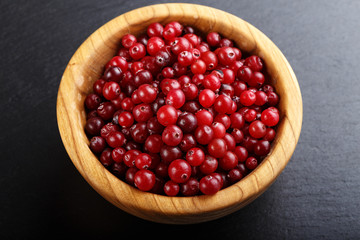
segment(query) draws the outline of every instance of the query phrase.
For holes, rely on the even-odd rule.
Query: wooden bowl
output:
[[[302,122],[302,99],[300,89],[295,75],[290,65],[282,53],[270,39],[252,25],[235,16],[220,10],[204,6],[192,4],[160,4],[140,8],[126,13],[108,22],[92,34],[79,48],[75,53],[67,66],[60,83],[57,101],[57,117],[60,134],[64,145],[74,165],[90,185],[101,195],[110,202],[122,210],[141,218],[155,222],[173,224],[187,224],[203,222],[216,219],[222,217],[240,209],[251,202],[264,192],[275,180],[286,166],[294,151],[300,134]],[[146,28],[150,23],[157,22],[164,24],[171,21],[178,21],[185,25],[193,26],[203,32],[217,31],[222,35],[233,40],[241,50],[250,54],[257,54],[264,60],[267,70],[280,97],[279,108],[281,112],[281,117],[277,130],[277,135],[273,143],[271,152],[255,170],[237,183],[220,191],[214,195],[206,195],[190,197],[170,197],[141,191],[120,180],[103,167],[99,161],[89,148],[89,141],[84,131],[86,117],[84,102],[86,95],[92,91],[92,85],[102,74],[104,65],[114,56],[118,48],[121,37],[127,33],[138,35],[145,32]]]

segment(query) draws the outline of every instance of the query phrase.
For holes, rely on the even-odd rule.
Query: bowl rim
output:
[[[89,36],[80,46],[71,58],[64,72],[59,86],[56,106],[58,127],[63,144],[70,158],[77,169],[89,184],[102,196],[114,205],[127,212],[145,219],[152,220],[149,214],[142,214],[138,211],[150,212],[164,217],[169,216],[187,215],[191,216],[205,212],[209,213],[221,210],[229,213],[239,209],[259,196],[276,180],[289,161],[295,149],[300,135],[302,122],[302,101],[300,88],[293,70],[285,57],[274,43],[259,30],[249,23],[234,15],[224,11],[204,5],[185,3],[166,3],[145,6],[127,12],[116,17],[104,24]],[[289,83],[297,94],[296,99],[291,103],[296,103],[297,110],[284,113],[281,118],[279,128],[282,134],[278,132],[270,153],[257,168],[237,183],[221,190],[214,195],[203,195],[188,197],[173,197],[141,191],[120,180],[101,165],[94,154],[93,158],[100,164],[95,165],[96,169],[89,170],[88,166],[84,166],[78,158],[83,155],[73,147],[88,145],[89,141],[79,142],[85,139],[74,137],[69,141],[69,131],[75,131],[80,124],[74,125],[70,119],[64,121],[64,114],[70,114],[65,106],[67,94],[63,92],[65,85],[70,83],[69,77],[73,76],[72,63],[81,64],[81,59],[87,59],[84,55],[84,49],[89,48],[96,52],[96,44],[100,44],[99,35],[109,30],[109,25],[133,24],[135,26],[142,23],[144,19],[134,20],[133,16],[148,11],[160,14],[153,17],[159,18],[168,22],[177,17],[171,15],[174,8],[193,9],[211,11],[216,15],[225,16],[229,19],[216,20],[222,22],[230,20],[243,25],[248,30],[242,30],[247,37],[252,37],[255,45],[249,47],[249,52],[256,51],[264,45],[270,45],[272,53],[281,58],[281,63],[287,71],[281,73],[277,72],[279,78],[287,75]],[[121,189],[125,190],[128,196],[119,195],[113,186],[121,186]],[[293,138],[290,142],[282,141],[283,134],[288,130],[292,131],[285,136]],[[272,174],[261,184],[257,175]],[[277,157],[283,155],[283,161],[275,163],[276,159],[273,155],[275,150],[278,152]],[[144,198],[148,204],[142,204],[135,200],[139,198]],[[161,13],[154,11],[158,8],[164,9],[169,12]],[[103,186],[113,185],[105,191]],[[197,12],[199,18],[206,18]],[[211,20],[215,16],[209,16],[207,20]],[[219,32],[225,36],[230,34]],[[97,171],[102,173],[100,175],[96,174]],[[262,43],[257,41],[261,38]],[[183,14],[190,14],[183,11]]]

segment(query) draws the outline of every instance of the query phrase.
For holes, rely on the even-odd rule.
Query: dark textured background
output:
[[[288,59],[296,74],[302,91],[304,109],[303,128],[298,145],[289,164],[274,184],[258,199],[243,209],[221,219],[201,224],[181,226],[170,226],[148,222],[127,214],[116,208],[102,198],[84,181],[71,162],[62,144],[57,127],[55,107],[58,87],[63,72],[73,53],[92,32],[111,19],[130,10],[161,1],[98,1],[94,0],[70,1],[20,1],[0,0],[0,7],[0,82],[0,146],[1,150],[0,171],[0,239],[18,239],[35,238],[45,234],[49,237],[74,236],[90,239],[103,237],[114,238],[135,237],[142,231],[152,236],[192,238],[220,237],[224,239],[360,239],[360,126],[359,122],[360,112],[360,14],[360,1],[289,1],[285,0],[269,1],[204,1],[200,3],[227,11],[251,23],[272,39]]]

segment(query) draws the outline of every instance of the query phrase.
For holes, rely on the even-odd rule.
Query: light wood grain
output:
[[[157,222],[175,224],[188,224],[202,222],[217,219],[240,209],[261,195],[275,180],[290,160],[299,138],[302,124],[302,100],[299,86],[295,74],[285,57],[270,39],[252,25],[233,15],[216,9],[204,6],[191,4],[162,4],[149,6],[134,10],[124,14],[107,23],[96,31],[80,46],[71,59],[62,77],[58,93],[57,106],[57,115],[59,131],[64,145],[74,165],[90,185],[107,200],[124,211],[144,219]],[[170,197],[142,192],[121,181],[104,168],[88,147],[89,143],[84,131],[86,116],[84,106],[84,100],[87,94],[91,92],[93,83],[100,77],[106,62],[114,56],[122,36],[128,32],[137,35],[145,32],[146,27],[153,22],[167,23],[175,20],[194,27],[204,32],[216,31],[233,40],[245,52],[257,54],[265,61],[267,69],[272,78],[272,82],[280,96],[281,119],[271,153],[261,164],[258,168],[239,182],[211,196],[181,197]]]

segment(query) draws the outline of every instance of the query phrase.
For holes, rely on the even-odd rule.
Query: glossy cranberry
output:
[[[201,85],[205,77],[203,74],[194,74],[191,80],[192,82],[193,83],[198,86]]]
[[[164,27],[173,27],[175,30],[176,36],[180,36],[182,34],[184,26],[183,28],[183,25],[176,21],[172,21],[174,22],[171,22],[165,25],[167,26]]]
[[[149,133],[147,127],[146,128],[147,124],[145,122],[141,122],[133,125],[130,129],[130,133],[133,140],[138,143],[144,143],[147,138],[149,135]]]
[[[191,43],[192,47],[195,47],[199,45],[200,43],[200,36],[199,38],[196,34],[192,33],[188,33],[184,35],[184,39],[185,38]]]
[[[232,84],[235,80],[235,74],[233,70],[226,68],[222,70],[224,76],[222,82],[224,84]]]
[[[117,53],[117,55],[123,57],[126,61],[130,62],[128,61],[131,61],[131,57],[129,53],[129,50],[127,48],[123,47],[122,48],[121,47]]]
[[[200,126],[196,128],[194,135],[195,138],[198,143],[204,145],[208,144],[213,138],[214,134],[214,133],[211,127],[207,125],[200,125]]]
[[[145,46],[147,46],[147,41],[148,43],[149,37],[145,34],[143,34],[138,37],[137,38],[137,42],[141,43]]]
[[[113,148],[119,147],[123,146],[126,140],[126,139],[123,133],[118,131],[111,131],[107,137],[106,136],[106,141],[109,146]]]
[[[125,149],[121,147],[118,147],[113,149],[111,155],[113,160],[118,163],[123,162],[123,159],[125,155],[126,151]]]
[[[136,142],[132,140],[130,141],[129,141],[126,143],[124,148],[128,151],[133,150],[142,150],[142,146],[141,144]]]
[[[243,141],[241,145],[245,147],[248,151],[249,153],[253,153],[254,151],[255,146],[258,141],[258,140],[250,136],[245,136]]]
[[[244,134],[243,131],[239,130],[241,129],[233,128],[232,132],[231,133],[232,137],[233,136],[236,143],[237,144],[241,143],[242,142],[244,138]]]
[[[222,123],[218,122],[214,122],[210,125],[214,133],[214,137],[217,138],[222,138],[224,137],[226,133],[226,129],[225,127]]]
[[[145,122],[149,120],[153,115],[153,113],[150,105],[145,103],[141,103],[143,104],[136,105],[133,109],[132,113],[135,120],[135,121],[140,122]]]
[[[208,51],[201,54],[201,59],[205,62],[207,71],[210,71],[216,68],[218,64],[218,59],[215,53],[211,51]]]
[[[166,126],[176,124],[178,118],[177,109],[172,106],[168,105],[164,105],[158,110],[157,114],[157,118],[160,124],[161,124],[164,126]]]
[[[215,92],[219,90],[221,86],[221,82],[219,78],[214,74],[210,74],[206,76],[205,77],[202,83],[205,88],[208,89],[209,89]]]
[[[208,153],[212,156],[216,158],[220,158],[224,157],[227,151],[227,145],[225,140],[220,138],[216,138],[212,140],[211,140],[209,144],[207,146]]]
[[[267,126],[271,127],[277,125],[279,121],[279,113],[275,110],[268,108],[264,110],[261,115],[261,121]]]
[[[204,109],[197,111],[195,115],[197,120],[198,126],[205,125],[211,125],[213,121],[213,115],[207,110]]]
[[[103,127],[102,127],[100,131],[100,135],[105,139],[109,136],[110,133],[116,131],[120,131],[120,130],[119,126],[111,122],[106,123]]]
[[[275,106],[277,105],[279,101],[279,97],[277,93],[273,92],[267,92],[268,100],[269,107],[270,106]]]
[[[173,89],[169,91],[166,98],[166,104],[169,105],[170,105],[177,109],[181,108],[184,105],[185,101],[185,96],[184,92],[180,89]]]
[[[212,195],[216,193],[221,189],[221,185],[218,179],[213,176],[209,175],[206,176],[202,178],[201,179],[199,183],[199,188],[202,193],[206,195]]]
[[[163,143],[161,135],[157,134],[153,134],[153,135],[148,136],[145,142],[145,145],[144,145],[147,151],[149,151],[151,153],[159,153],[164,143]]]
[[[171,45],[171,50],[175,55],[179,55],[181,52],[185,51],[189,51],[192,47],[191,43],[185,38],[183,37],[177,37],[179,38],[175,38],[170,45]]]
[[[248,85],[251,87],[253,87],[260,88],[263,84],[265,82],[265,78],[263,74],[260,72],[253,72],[251,79],[248,81]]]
[[[177,183],[183,183],[187,181],[190,178],[191,174],[191,168],[190,164],[186,161],[182,159],[177,159],[173,161],[172,161],[169,166],[168,169],[168,174],[171,180]]]
[[[92,151],[92,152],[96,153],[100,153],[104,150],[106,146],[106,142],[104,138],[100,136],[95,136],[91,138],[90,142],[90,146],[89,146]]]
[[[132,126],[134,122],[134,118],[132,114],[130,112],[124,111],[125,112],[121,112],[118,116],[118,124],[122,127],[126,127],[124,128]]]
[[[247,168],[251,170],[255,169],[258,165],[258,162],[256,158],[254,157],[249,157],[245,162],[246,169]]]
[[[250,106],[254,104],[256,100],[256,96],[255,93],[249,90],[245,90],[247,91],[243,91],[240,96],[240,101],[242,105],[246,106]]]
[[[100,104],[101,102],[101,98],[96,94],[93,93],[88,95],[87,96],[85,99],[85,106],[86,106],[88,110],[92,110],[97,109],[97,108]]]
[[[162,36],[164,29],[164,28],[160,23],[156,22],[151,24],[150,24],[147,29],[147,35],[150,37],[162,37]]]
[[[137,155],[135,159],[135,166],[139,169],[148,169],[150,166],[152,162],[152,159],[150,155],[146,153],[142,153],[138,155]]]
[[[124,164],[129,167],[135,167],[135,160],[137,156],[141,154],[141,151],[140,151],[136,149],[134,149],[127,151],[124,155],[123,160]]]
[[[111,100],[115,99],[120,95],[121,91],[119,84],[115,82],[106,82],[103,88],[103,95],[107,100]]]
[[[162,134],[162,141],[166,144],[170,146],[176,146],[181,142],[183,135],[183,133],[181,129],[176,125],[168,125],[164,130]]]
[[[230,97],[224,94],[220,94],[216,99],[214,103],[214,109],[219,113],[226,113],[230,111],[232,106],[232,101]]]
[[[140,85],[137,91],[137,94],[140,100],[145,103],[150,103],[154,102],[157,97],[157,89],[152,86],[153,85],[147,84],[143,84],[141,85]]]
[[[136,172],[139,171],[136,167],[132,167],[128,168],[128,169],[125,174],[125,180],[129,185],[134,186],[134,180]]]
[[[234,87],[232,85],[228,84],[222,84],[220,90],[220,94],[222,94],[226,95],[232,99],[234,96]]]
[[[199,182],[196,178],[192,177],[191,177],[185,182],[180,184],[180,193],[184,196],[195,196],[199,191]]]
[[[236,55],[232,47],[223,46],[225,47],[221,47],[217,54],[218,59],[221,64],[226,66],[230,65],[236,61]]]
[[[121,44],[126,48],[131,48],[137,41],[136,37],[134,35],[130,34],[126,34],[126,36],[125,34],[121,40]]]
[[[191,148],[186,154],[186,161],[192,166],[197,166],[201,165],[204,161],[205,159],[205,155],[204,151],[199,148]]]
[[[181,150],[178,146],[173,147],[171,146],[165,145],[161,148],[160,153],[160,155],[162,160],[165,164],[169,164],[174,160],[182,157],[183,155],[182,151]]]
[[[115,66],[113,67],[109,67],[105,72],[103,76],[103,79],[107,81],[116,82],[118,83],[122,78],[123,77],[123,73],[120,67]]]
[[[241,162],[245,162],[248,157],[248,152],[246,148],[242,146],[236,146],[234,153],[235,153],[238,158],[238,161]]]
[[[268,102],[268,95],[263,91],[258,91],[254,94],[256,94],[256,100],[254,104],[258,106],[262,106]]]
[[[114,162],[111,156],[111,154],[112,150],[110,148],[106,148],[101,154],[99,158],[99,159],[103,166],[107,168],[111,167],[111,166]]]
[[[146,55],[146,48],[143,44],[139,43],[134,43],[129,49],[129,53],[133,60],[138,60],[142,58]]]
[[[198,125],[197,117],[193,114],[189,112],[185,112],[181,114],[180,114],[177,120],[177,126],[179,126],[182,130],[185,133],[189,133],[194,131]]]
[[[252,137],[257,138],[261,138],[265,136],[266,132],[266,127],[264,123],[258,120],[256,120],[251,123],[249,127],[249,133]]]
[[[199,95],[199,102],[203,107],[207,108],[213,105],[216,99],[216,95],[213,90],[207,89],[205,89],[201,91]]]
[[[190,65],[194,62],[194,58],[191,51],[183,51],[178,55],[177,59],[180,65],[185,66],[185,67]]]
[[[255,55],[253,55],[251,56],[246,58],[244,63],[246,63],[244,64],[252,69],[252,71],[261,71],[263,69],[263,65],[264,65],[260,57]]]
[[[155,54],[161,50],[165,45],[165,44],[164,40],[159,37],[155,36],[149,39],[146,47],[147,51],[151,56],[155,56]]]
[[[223,124],[226,130],[231,126],[231,121],[229,116],[228,115],[223,113],[219,113],[219,115],[218,113],[214,119],[214,122],[218,122]]]
[[[164,94],[166,95],[172,90],[177,89],[181,89],[181,85],[180,84],[177,80],[173,79],[165,79],[161,81],[160,86],[161,89]]]
[[[184,135],[179,145],[179,149],[180,147],[181,151],[186,152],[193,148],[197,146],[197,143],[195,137],[191,134],[184,134]]]
[[[178,195],[178,194],[180,190],[179,184],[174,182],[170,180],[166,182],[164,186],[164,191],[167,196],[174,196]]]
[[[88,119],[85,125],[85,131],[90,135],[95,136],[100,134],[100,131],[103,126],[104,126],[104,122],[102,118],[98,117],[94,117],[89,119]]]
[[[236,146],[236,142],[234,137],[229,133],[225,133],[225,136],[223,138],[226,142],[227,145],[227,149],[230,151],[234,151]]]
[[[241,81],[248,82],[251,80],[253,73],[253,72],[250,67],[247,66],[243,66],[238,69],[237,76]]]
[[[106,81],[102,79],[98,79],[93,85],[93,89],[94,93],[98,95],[98,96],[102,96],[103,86],[105,85]]]
[[[143,191],[149,191],[154,187],[155,183],[155,175],[152,171],[145,169],[141,169],[135,173],[134,180],[134,185],[139,189]]]
[[[111,102],[102,102],[97,109],[97,113],[99,117],[100,117],[104,120],[108,120],[112,119],[113,115],[114,114],[116,110],[114,106]]]
[[[265,136],[264,135],[263,139],[268,141],[270,142],[274,140],[276,134],[275,130],[271,128],[267,128]]]
[[[106,64],[105,68],[107,69],[107,68],[116,66],[120,68],[123,71],[121,72],[126,72],[128,68],[128,64],[125,58],[120,56],[116,56],[114,57]]]
[[[206,39],[207,42],[210,46],[215,47],[219,45],[221,40],[221,37],[219,33],[215,32],[211,32],[207,34]]]
[[[151,118],[147,121],[147,128],[151,135],[152,134],[161,134],[164,128],[164,126],[160,124],[156,116],[155,116]]]
[[[182,90],[185,96],[186,101],[193,100],[197,98],[198,94],[198,89],[196,85],[192,83],[187,83],[183,85]]]
[[[233,183],[237,182],[243,178],[244,177],[240,170],[236,168],[231,169],[229,172],[228,171],[227,177],[231,183]]]
[[[132,101],[131,98],[127,97],[128,98],[124,98],[121,103],[121,106],[123,110],[128,111],[130,111],[128,112],[132,111],[135,105]]]
[[[194,74],[204,74],[206,71],[206,64],[203,60],[199,59],[197,60],[192,64],[191,65],[191,72]]]
[[[158,96],[152,104],[151,102],[151,106],[154,113],[157,113],[161,106],[162,107],[164,104],[165,106],[165,100],[163,96]]]
[[[155,171],[156,175],[161,177],[166,178],[168,177],[168,164],[167,164],[162,161],[155,167]]]
[[[238,159],[236,154],[235,153],[231,151],[227,151],[223,157],[219,159],[219,165],[222,169],[227,170],[228,170],[232,169],[236,167],[238,163]]]
[[[134,81],[133,81],[136,87],[138,87],[142,85],[143,84],[148,84],[152,83],[153,79],[151,72],[148,70],[141,70],[137,72],[134,78]]]
[[[218,160],[212,156],[206,155],[205,158],[204,162],[199,166],[200,171],[204,174],[210,174],[214,172],[217,169],[218,165]]]

